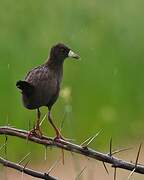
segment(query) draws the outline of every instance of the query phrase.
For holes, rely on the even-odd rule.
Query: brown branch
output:
[[[64,149],[68,151],[73,152],[84,155],[85,156],[90,157],[99,161],[101,161],[107,163],[112,164],[112,167],[124,169],[131,171],[133,171],[134,168],[136,173],[144,174],[144,166],[139,164],[135,165],[134,163],[128,162],[117,158],[108,153],[109,154],[106,154],[99,152],[87,147],[83,147],[73,143],[67,142],[69,141],[59,140],[55,140],[51,138],[44,136],[42,138],[34,137],[36,136],[32,136],[28,139],[33,142],[47,146],[52,146]],[[14,136],[19,137],[25,139],[27,139],[28,133],[28,131],[13,128],[6,126],[2,126],[4,127],[0,127],[0,134],[2,134]],[[112,145],[110,145],[111,148]],[[111,144],[113,143],[109,143]]]
[[[24,173],[29,175],[35,177],[47,180],[55,180],[57,179],[53,177],[46,173],[42,173],[37,171],[35,171],[31,169],[29,169],[24,166],[22,166],[20,165],[7,160],[0,157],[0,163],[7,167],[9,167],[17,170]]]

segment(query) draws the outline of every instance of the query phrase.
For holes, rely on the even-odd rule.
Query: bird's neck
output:
[[[61,63],[58,63],[53,60],[54,59],[49,58],[46,63],[46,66],[55,74],[58,79],[60,79],[60,83],[61,82],[63,74],[63,62],[65,61],[61,61]]]
[[[49,68],[56,69],[57,69],[63,66],[64,59],[59,59],[50,57],[50,58],[47,59],[46,64]]]

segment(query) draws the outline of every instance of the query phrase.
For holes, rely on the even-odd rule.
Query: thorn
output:
[[[64,126],[64,122],[66,118],[67,113],[65,112],[64,111],[64,115],[60,125],[60,132],[62,130]]]
[[[5,157],[7,157],[7,144],[8,138],[6,134],[5,137],[5,141],[4,145],[5,143],[4,149],[5,147],[4,154],[5,152]]]
[[[28,128],[29,132],[31,128],[31,122],[32,121],[28,120]]]
[[[21,180],[25,179],[24,178],[24,174],[22,170],[21,175]]]
[[[62,147],[61,151],[62,149],[62,162],[64,166],[64,149]]]
[[[6,126],[9,127],[13,127],[15,126],[11,126],[9,122],[9,115],[7,113],[6,122]]]
[[[10,125],[9,124],[9,117],[7,113],[6,122],[6,126]]]
[[[47,114],[45,114],[39,125],[40,127],[46,118]]]
[[[85,166],[76,177],[75,180],[78,180],[79,176],[80,177],[87,167],[88,166]]]
[[[122,149],[121,149],[113,151],[111,155],[117,154],[121,152],[122,152],[133,149],[134,148],[124,148]]]
[[[131,170],[131,172],[128,177],[127,180],[129,180],[131,176],[132,176],[136,169],[135,167],[132,172]]]
[[[134,173],[137,167],[138,162],[140,153],[142,147],[142,143],[140,143],[138,150],[138,151],[137,155],[134,169],[133,169],[129,175],[127,180],[131,179],[130,178]]]
[[[86,147],[99,135],[102,131],[101,129],[100,131],[93,136],[85,140],[81,145],[82,146],[84,146],[84,143]],[[86,143],[87,141],[87,144],[86,144]]]
[[[74,154],[71,150],[70,152],[73,157],[74,155]]]
[[[28,134],[27,133],[26,142],[28,145],[29,139]]]
[[[137,155],[135,165],[135,169],[138,163],[140,152],[142,147],[142,143],[140,143]]]
[[[19,164],[20,164],[32,153],[30,152],[24,156],[18,163]]]
[[[61,157],[55,161],[53,165],[49,168],[48,173],[49,175],[55,167],[60,163],[61,159]]]
[[[102,162],[107,174],[109,175],[109,172],[106,166],[105,162]]]
[[[115,166],[114,171],[114,180],[116,180],[116,175],[117,171],[115,170],[117,170]]]
[[[47,146],[45,146],[45,154],[44,159],[46,162],[47,158]]]
[[[31,122],[32,121],[28,120],[28,131],[32,130],[31,129]],[[26,142],[28,145],[29,139],[28,134],[26,138]]]
[[[101,131],[100,131],[94,135],[89,141],[86,145],[87,146],[98,136]]]
[[[23,174],[25,173],[23,173],[26,167],[30,161],[30,158],[24,166],[22,170],[22,177],[23,179]]]
[[[29,163],[30,162],[30,158],[24,166],[23,171]]]
[[[7,143],[8,139],[7,135],[5,135],[5,145]]]
[[[0,152],[6,145],[5,142],[0,148]]]
[[[110,145],[109,156],[112,156],[112,136],[110,140]]]
[[[80,146],[82,146],[88,141],[92,138],[92,136],[88,138],[81,143]]]

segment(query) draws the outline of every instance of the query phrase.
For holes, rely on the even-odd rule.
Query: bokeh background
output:
[[[17,80],[24,78],[28,70],[43,63],[47,59],[51,46],[59,42],[65,43],[81,56],[81,61],[66,60],[64,67],[64,76],[61,95],[54,107],[52,113],[58,127],[64,119],[63,129],[62,131],[65,137],[75,139],[75,143],[80,143],[89,136],[93,135],[102,129],[103,130],[99,137],[90,145],[95,149],[107,151],[110,137],[113,137],[115,147],[137,145],[142,141],[144,136],[144,85],[143,81],[144,75],[144,25],[143,21],[144,17],[144,0],[123,0],[119,1],[109,0],[93,0],[89,1],[83,0],[76,0],[68,1],[64,0],[58,1],[40,0],[19,1],[1,0],[0,3],[0,126],[8,124],[12,126],[23,129],[29,129],[29,123],[32,128],[36,117],[35,111],[31,111],[24,108],[21,102],[21,96],[15,85]],[[10,160],[17,161],[30,151],[33,157],[31,161],[43,166],[43,162],[39,161],[45,156],[43,147],[10,137],[8,141],[7,155]],[[45,119],[42,126],[45,135],[54,136],[54,132]],[[51,161],[54,161],[60,152],[57,150],[47,151]],[[41,108],[43,118],[47,111],[47,108]],[[4,143],[4,136],[0,141],[1,145]],[[65,178],[63,173],[62,179]]]

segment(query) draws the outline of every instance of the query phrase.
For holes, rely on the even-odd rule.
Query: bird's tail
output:
[[[16,84],[17,88],[19,88],[22,92],[22,93],[28,96],[31,96],[34,91],[34,86],[29,83],[28,82],[19,80],[19,82],[18,80]]]

